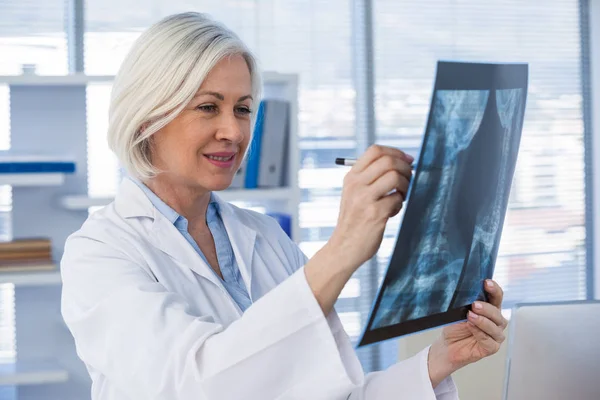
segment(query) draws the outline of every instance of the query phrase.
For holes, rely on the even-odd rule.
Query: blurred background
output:
[[[133,43],[144,29],[168,14],[185,11],[204,11],[233,29],[258,56],[262,70],[297,78],[296,116],[297,126],[292,143],[297,162],[291,164],[297,185],[297,197],[287,210],[295,219],[295,240],[310,258],[327,240],[336,224],[342,181],[347,169],[333,165],[336,157],[357,157],[372,143],[394,146],[418,156],[431,98],[436,61],[529,62],[529,88],[523,135],[494,277],[504,287],[506,314],[518,302],[547,302],[594,299],[594,240],[595,201],[594,194],[592,115],[594,60],[600,60],[593,49],[594,6],[585,0],[433,0],[425,2],[410,0],[195,0],[0,0],[0,151],[9,152],[15,137],[11,136],[11,84],[48,76],[80,76],[85,88],[84,118],[86,126],[87,156],[85,164],[76,167],[85,174],[88,198],[109,198],[115,194],[120,176],[117,163],[106,144],[107,115],[112,78]],[[377,259],[360,269],[346,287],[336,307],[353,341],[360,335],[391,255],[402,214],[389,222]],[[18,313],[34,313],[35,302],[24,299],[25,308],[18,305],[19,284],[6,279],[0,286],[0,354],[5,364],[14,366],[20,352],[33,345],[30,333],[19,341]],[[55,397],[46,397],[53,390],[32,390],[32,384],[50,387],[52,382],[30,382],[26,385],[0,377],[0,399],[68,398],[74,381],[85,380],[84,374],[64,366],[59,353],[55,361],[70,375],[53,383],[63,388]],[[388,342],[358,350],[365,371],[381,370],[429,339],[424,336]],[[12,241],[17,221],[13,221],[13,183],[0,186],[0,232],[2,241]],[[504,364],[500,361],[488,374],[500,391]],[[268,211],[258,200],[241,196],[238,203]],[[60,138],[61,132],[38,131],[29,134],[34,142],[35,136]],[[27,286],[25,298],[30,299],[47,288],[36,283],[37,289]],[[499,399],[500,393],[470,398],[465,388],[465,398]],[[99,204],[91,203],[83,212],[94,212]],[[6,377],[17,376],[15,370],[7,367]],[[43,335],[45,327],[38,327],[36,335]],[[105,78],[86,80],[87,75]]]

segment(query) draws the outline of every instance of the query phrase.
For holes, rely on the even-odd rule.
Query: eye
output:
[[[251,109],[246,106],[241,106],[236,108],[236,112],[240,113],[241,114],[249,114],[253,111]]]
[[[196,107],[196,109],[197,109],[204,112],[213,113],[217,111],[217,109],[216,105],[212,104],[204,104]]]

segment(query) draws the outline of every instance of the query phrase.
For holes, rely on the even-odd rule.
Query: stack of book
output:
[[[21,239],[5,242],[0,242],[0,273],[7,272],[18,272],[35,271],[54,270],[55,266],[52,260],[51,240],[46,238],[29,238],[27,239]]]

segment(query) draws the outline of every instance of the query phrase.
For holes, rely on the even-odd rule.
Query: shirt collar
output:
[[[138,179],[130,176],[129,179],[133,181],[145,194],[157,210],[163,214],[172,224],[176,224],[179,219],[185,221],[185,225],[187,225],[187,220],[176,211],[168,205],[161,199],[146,185]],[[212,192],[210,193],[210,199],[206,215],[207,223],[211,223],[214,218],[220,218],[220,206]]]

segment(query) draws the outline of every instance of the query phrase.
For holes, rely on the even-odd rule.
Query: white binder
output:
[[[242,161],[239,168],[236,172],[232,181],[232,183],[229,187],[229,188],[234,189],[240,189],[244,188],[245,184],[245,180],[247,163],[248,157],[245,157]]]

